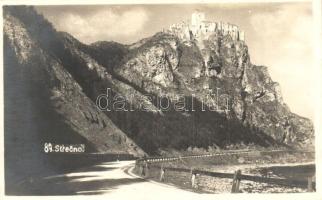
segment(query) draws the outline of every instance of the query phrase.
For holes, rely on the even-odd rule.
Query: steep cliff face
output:
[[[231,36],[218,31],[204,38],[181,39],[170,32],[161,32],[131,45],[124,45],[112,42],[99,42],[89,45],[83,44],[67,33],[56,32],[51,25],[32,9],[23,7],[17,7],[12,10],[8,9],[5,14],[5,40],[11,56],[17,60],[17,70],[28,69],[21,74],[35,81],[37,87],[45,87],[40,91],[48,91],[42,95],[49,100],[40,102],[46,102],[53,107],[50,112],[58,113],[60,121],[77,135],[90,142],[97,151],[124,151],[139,155],[144,154],[141,149],[150,154],[157,154],[164,149],[185,150],[190,147],[202,147],[206,149],[213,146],[223,148],[229,145],[242,143],[269,146],[277,145],[295,147],[313,145],[313,126],[310,120],[297,116],[290,111],[283,101],[278,83],[271,80],[266,67],[252,65],[246,43],[241,40],[234,40]],[[127,111],[123,112],[113,110],[97,111],[94,103],[99,95],[105,94],[109,88],[109,99],[124,97]],[[184,98],[184,109],[178,110],[176,99]],[[167,111],[161,109],[169,104]],[[45,124],[46,118],[39,124]],[[56,135],[51,131],[49,135]],[[112,101],[109,106],[114,105]]]
[[[174,96],[179,93],[183,93],[186,95],[195,95],[196,99],[200,101],[204,100],[209,91],[215,91],[219,89],[222,94],[227,94],[229,99],[229,107],[231,111],[219,114],[224,118],[224,121],[236,120],[240,124],[236,127],[246,127],[247,131],[262,138],[261,133],[270,138],[272,143],[276,143],[294,146],[302,145],[309,146],[313,144],[313,126],[310,120],[300,117],[292,113],[283,101],[279,85],[270,78],[267,67],[252,65],[245,42],[233,40],[229,35],[223,35],[219,32],[216,32],[204,40],[198,40],[184,41],[170,34],[160,33],[147,40],[140,46],[132,49],[132,54],[124,63],[116,69],[116,73],[132,83],[148,92],[156,95],[160,95]],[[208,131],[215,135],[218,128],[214,130],[205,126],[197,128],[200,135]],[[228,123],[226,128],[224,128],[227,136],[231,134],[236,135],[234,128]],[[258,138],[254,137],[252,142],[259,143]],[[226,143],[228,138],[224,137],[221,143]],[[205,102],[209,107],[211,102]],[[248,133],[238,133],[247,136]],[[208,139],[212,136],[206,136]]]
[[[135,101],[134,106],[138,108],[137,103],[154,103],[144,112],[137,111],[131,112],[106,112],[118,126],[143,148],[148,152],[155,153],[160,149],[167,148],[184,149],[190,146],[206,147],[213,145],[225,148],[228,144],[241,142],[258,144],[264,146],[277,145],[300,146],[309,146],[313,144],[313,126],[310,120],[299,117],[291,112],[283,101],[278,83],[271,80],[266,67],[251,65],[246,42],[233,40],[229,35],[224,35],[220,32],[216,32],[203,40],[194,39],[189,41],[181,39],[174,35],[167,33],[159,33],[149,38],[144,39],[134,44],[122,47],[123,51],[119,61],[115,61],[111,70],[111,65],[106,62],[89,47],[78,47],[82,45],[69,45],[69,49],[77,49],[82,52],[86,52],[109,71],[115,82],[114,86],[100,82],[101,92],[107,87],[112,88],[113,94],[120,94],[126,97],[128,101],[133,103],[133,99],[129,99],[128,91],[115,87],[122,84],[134,90],[139,96],[134,97]],[[159,100],[164,96],[174,99],[184,97],[186,101],[187,111],[178,113],[174,108],[176,102],[170,101],[170,109],[165,112],[156,112],[160,109]],[[211,107],[216,99],[217,91],[228,96],[228,102],[217,102],[217,112],[209,111],[202,112],[198,110],[191,112],[191,104],[193,100],[198,108],[203,106]],[[149,95],[150,99],[141,100],[145,95]],[[91,95],[92,100],[96,98],[98,93]],[[96,86],[92,86],[90,92],[98,88]],[[97,77],[102,73],[98,72]],[[223,111],[228,108],[228,112]],[[87,79],[84,75],[83,79]],[[208,98],[213,94],[212,98]]]

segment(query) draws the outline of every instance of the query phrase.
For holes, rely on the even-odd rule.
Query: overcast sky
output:
[[[109,5],[89,6],[38,6],[37,10],[43,14],[48,20],[52,22],[56,29],[60,31],[66,31],[81,41],[88,44],[99,40],[114,41],[127,44],[152,35],[157,32],[165,28],[169,27],[172,23],[176,23],[190,18],[191,14],[197,9],[206,13],[206,19],[213,21],[220,21],[229,22],[238,25],[241,29],[245,31],[247,45],[248,45],[252,63],[258,65],[264,65],[268,67],[273,80],[280,83],[284,99],[294,113],[313,119],[314,115],[314,100],[313,79],[314,75],[313,58],[313,19],[311,5],[310,3],[257,3],[244,4],[210,4],[194,5],[190,4],[184,5],[149,5],[113,6]]]

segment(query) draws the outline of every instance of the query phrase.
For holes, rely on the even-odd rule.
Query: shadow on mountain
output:
[[[203,111],[188,112],[188,116],[181,113],[174,110],[163,112],[163,115],[141,111],[125,112],[105,112],[114,122],[122,130],[139,145],[142,149],[151,154],[158,154],[157,150],[160,148],[170,148],[180,150],[185,150],[189,147],[201,147],[206,149],[210,146],[216,145],[221,148],[225,148],[226,145],[233,144],[237,144],[242,142],[246,144],[250,143],[265,147],[273,145],[278,145],[279,143],[264,133],[242,124],[236,119],[229,119],[215,112],[209,111],[201,112]],[[195,100],[196,105],[200,106],[201,104]]]
[[[211,111],[207,106],[205,112],[201,111],[202,103],[196,99],[190,99],[193,97],[184,97],[190,101],[186,105],[191,105],[191,101],[194,101],[196,111],[183,113],[171,109],[161,114],[137,110],[128,112],[116,111],[109,111],[105,113],[118,127],[121,130],[146,152],[152,155],[157,155],[160,148],[171,148],[179,150],[185,150],[189,147],[202,147],[206,149],[214,144],[223,149],[226,145],[233,144],[237,144],[242,142],[246,144],[252,143],[253,144],[266,147],[272,145],[280,144],[272,138],[256,128],[242,124],[242,122],[234,117],[228,118],[222,114]],[[95,102],[98,95],[105,94],[107,87],[111,89],[109,98],[113,99],[116,94],[123,94],[107,79],[99,78],[97,71],[88,69],[86,62],[73,53],[71,49],[66,48],[64,49],[51,49],[62,61],[63,65],[73,76],[82,87],[85,94]],[[158,107],[156,100],[160,97],[155,94],[148,93],[145,89],[136,85],[114,73],[110,72],[115,79],[130,86],[144,95],[152,96],[154,100],[153,104]],[[76,46],[82,49],[86,48],[78,42]],[[131,102],[127,102],[128,108],[132,107]],[[105,65],[105,68],[109,69],[111,68]],[[170,108],[174,104],[170,102]],[[191,107],[187,107],[187,110],[191,110]],[[89,49],[85,50],[90,53]]]
[[[189,111],[185,113],[179,112],[172,109],[161,114],[157,114],[143,111],[123,112],[110,111],[105,113],[117,126],[121,130],[139,146],[146,152],[152,155],[158,154],[158,150],[170,148],[178,150],[185,150],[189,147],[201,147],[206,149],[210,146],[216,146],[224,149],[226,145],[242,143],[247,144],[253,144],[265,147],[278,144],[274,139],[256,128],[244,124],[233,115],[229,116],[210,111],[201,112],[200,109],[202,103],[194,99],[197,111],[193,112]],[[24,12],[14,12],[26,24],[26,28],[41,47],[54,57],[59,59],[64,67],[81,86],[85,94],[94,102],[95,102],[98,95],[106,93],[106,88],[111,88],[111,99],[115,95],[125,93],[114,86],[110,79],[106,78],[101,78],[99,72],[88,67],[88,61],[76,53],[74,49],[97,57],[102,55],[97,55],[97,49],[92,50],[94,45],[88,46],[81,43],[74,38],[62,36],[55,31],[49,22],[40,15],[33,11],[27,10],[21,10]],[[112,74],[112,78],[130,86],[144,95],[149,94],[156,98],[156,94],[150,94],[138,86],[112,73],[114,66],[108,66],[105,63],[104,67]],[[118,58],[121,60],[125,53],[123,48],[119,47],[115,54],[119,54]],[[105,45],[104,52],[111,47],[116,45]],[[119,60],[114,60],[110,65],[121,62]],[[131,102],[127,102],[130,107]],[[192,98],[188,96],[186,99]],[[104,60],[100,62],[103,64]]]
[[[51,89],[55,83],[48,81],[52,78],[46,73],[44,68],[35,61],[32,65],[22,67],[18,62],[13,51],[9,46],[6,37],[4,39],[4,47],[6,50],[4,54],[4,136],[5,152],[4,156],[5,160],[5,169],[6,189],[29,177],[35,177],[53,174],[66,170],[65,165],[61,168],[59,163],[49,158],[48,154],[44,153],[44,143],[49,142],[54,142],[60,144],[70,144],[81,143],[86,145],[86,152],[92,152],[96,151],[90,142],[75,131],[69,125],[65,123],[64,116],[57,112],[58,108],[54,106],[55,102],[50,99],[51,95]],[[69,162],[66,166],[73,168],[80,167]]]
[[[224,149],[226,145],[242,143],[247,144],[253,144],[265,147],[278,144],[274,139],[261,131],[243,124],[241,121],[233,117],[229,118],[216,112],[210,111],[206,106],[206,111],[201,111],[202,103],[194,99],[196,111],[183,114],[172,109],[163,113],[162,115],[138,110],[131,112],[110,111],[105,113],[117,126],[121,130],[148,154],[154,155],[158,154],[158,150],[170,148],[178,150],[185,150],[189,147],[201,147],[206,149],[210,146],[214,145]],[[108,79],[100,78],[97,71],[89,69],[86,61],[73,52],[69,47],[64,46],[62,37],[60,40],[56,35],[50,45],[39,40],[44,49],[46,49],[61,60],[61,63],[82,87],[85,94],[94,102],[95,102],[98,95],[106,93],[106,88],[111,88],[110,100],[117,94],[122,94]],[[152,99],[157,99],[158,95],[149,93],[142,88],[111,72],[111,67],[105,66],[115,79],[130,86],[144,95],[149,95],[155,97]],[[77,48],[90,54],[91,50],[77,41],[69,41]],[[192,100],[190,96],[185,98],[190,100],[189,106]],[[127,102],[128,107],[132,106],[130,102]],[[153,102],[156,107],[158,102]],[[191,106],[186,109],[191,110]]]

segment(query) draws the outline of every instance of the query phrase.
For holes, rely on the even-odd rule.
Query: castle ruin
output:
[[[184,21],[181,22],[176,24],[171,25],[168,31],[169,33],[174,34],[180,38],[186,40],[190,40],[194,38],[201,39],[205,39],[215,32],[219,32],[223,34],[224,35],[230,35],[234,41],[244,41],[245,39],[245,35],[244,31],[239,30],[238,26],[229,23],[219,22],[214,22],[206,21],[205,18],[205,14],[202,12],[194,12],[191,17],[191,23]]]

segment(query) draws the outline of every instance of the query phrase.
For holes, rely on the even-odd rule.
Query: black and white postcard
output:
[[[301,198],[319,199],[319,165],[318,161],[320,120],[321,68],[321,37],[320,1],[275,1],[263,3],[259,1],[153,2],[87,2],[81,1],[68,4],[60,1],[3,1],[2,6],[2,27],[3,123],[3,194],[5,198],[13,198],[50,196],[59,199],[80,198],[109,199],[221,199],[250,198],[257,194],[275,194],[274,198],[291,199]],[[258,195],[256,199],[272,198]]]

